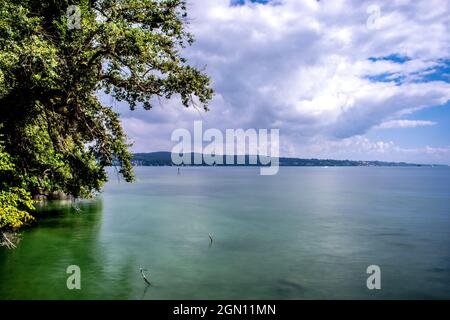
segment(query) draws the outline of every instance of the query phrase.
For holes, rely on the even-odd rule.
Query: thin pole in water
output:
[[[144,271],[148,271],[147,269],[143,269],[141,265],[140,268],[140,272],[145,282],[149,285],[151,285],[150,281],[149,281],[144,273]]]
[[[210,240],[210,244],[211,246],[213,242],[213,238],[211,234],[211,233],[208,233],[208,235]]]

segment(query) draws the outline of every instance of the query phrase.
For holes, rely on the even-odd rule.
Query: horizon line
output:
[[[360,160],[346,159],[324,158],[304,158],[293,156],[281,156],[277,157],[272,158],[285,159],[311,160],[319,160],[338,161],[342,161],[365,162],[372,163],[376,162],[385,163],[404,164],[413,165],[434,166],[445,166],[450,167],[450,164],[444,163],[423,163],[411,162],[399,161],[377,160]],[[165,153],[172,154],[175,152],[167,151],[152,151],[150,152],[131,152],[133,155],[138,154],[144,154]],[[222,154],[217,154],[214,156],[254,156],[261,157],[259,156],[268,157],[267,155],[251,154],[252,155],[246,154],[236,154],[232,155]],[[204,157],[205,153],[197,152],[188,152],[188,154],[200,154]],[[183,152],[178,154],[184,154]]]

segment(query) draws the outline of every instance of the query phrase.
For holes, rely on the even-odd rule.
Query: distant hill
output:
[[[430,167],[435,165],[414,164],[401,162],[364,161],[344,160],[320,159],[307,159],[293,158],[279,157],[279,166],[330,166],[328,167],[337,166],[353,167],[356,166],[378,166],[401,167]],[[154,152],[152,153],[137,153],[133,154],[133,165],[138,166],[173,166],[170,152]],[[236,156],[235,156],[233,165],[229,165],[225,164],[225,156],[222,156],[224,165],[216,165],[219,166],[262,166],[259,162],[255,165],[249,164],[249,156],[245,155],[245,165],[237,165]],[[193,163],[194,153],[190,153],[191,163]],[[204,163],[199,166],[205,166],[208,165]],[[192,166],[198,166],[200,165],[192,164]]]

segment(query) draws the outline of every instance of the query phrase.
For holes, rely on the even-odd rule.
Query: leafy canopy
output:
[[[184,0],[2,0],[0,4],[0,124],[4,142],[4,151],[9,154],[16,173],[14,177],[0,177],[5,184],[21,186],[33,194],[44,194],[55,191],[62,191],[77,197],[86,197],[99,190],[107,179],[104,167],[119,162],[120,172],[127,181],[133,181],[131,156],[128,150],[129,145],[117,114],[110,107],[99,102],[98,96],[103,93],[109,94],[119,101],[126,101],[132,110],[141,105],[146,109],[151,109],[154,98],[170,99],[175,96],[180,98],[184,106],[201,106],[205,111],[213,94],[210,85],[210,80],[202,71],[190,66],[181,54],[181,50],[192,43],[192,36],[186,30],[187,18],[187,8]],[[76,5],[80,10],[80,29],[72,29],[67,17],[68,5]]]

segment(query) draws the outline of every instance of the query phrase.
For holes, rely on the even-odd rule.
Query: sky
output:
[[[204,70],[211,78],[215,96],[207,113],[184,108],[178,99],[163,101],[150,111],[140,110],[130,111],[127,106],[103,96],[103,101],[112,105],[121,115],[122,123],[133,145],[132,152],[170,151],[175,143],[171,141],[171,133],[178,128],[192,129],[194,120],[202,120],[204,128],[231,129],[244,128],[267,129],[276,128],[280,130],[280,155],[289,157],[395,161],[450,164],[450,0],[407,1],[403,0],[377,1],[303,0],[188,0],[189,22],[188,30],[194,35],[196,42],[184,52],[190,64]]]

